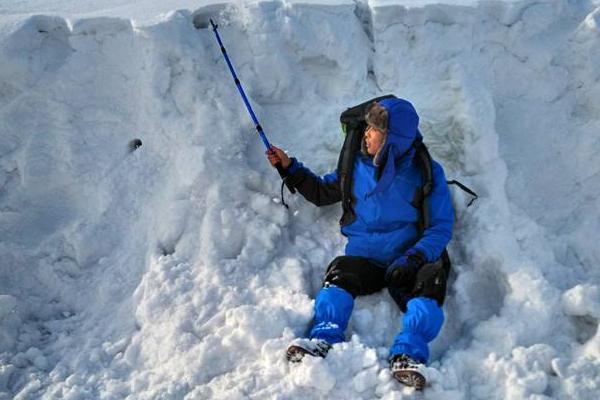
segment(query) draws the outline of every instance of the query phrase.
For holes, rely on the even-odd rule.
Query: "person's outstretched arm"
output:
[[[323,206],[332,204],[341,201],[341,192],[336,170],[322,177],[316,175],[296,159],[288,157],[284,151],[277,147],[272,145],[272,150],[267,152],[267,156],[272,166],[280,162],[283,167],[287,171],[286,182],[291,183],[303,196],[306,199],[317,206]]]

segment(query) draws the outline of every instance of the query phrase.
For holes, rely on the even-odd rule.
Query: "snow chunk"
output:
[[[580,284],[570,289],[562,295],[562,304],[564,312],[568,315],[575,316],[589,316],[600,319],[600,289],[597,285],[589,284]]]
[[[306,357],[303,361],[296,366],[292,366],[293,370],[293,380],[295,384],[304,387],[312,387],[319,391],[321,395],[325,395],[333,389],[336,383],[336,379],[335,376],[324,359],[317,357]]]
[[[585,18],[584,23],[589,29],[598,32],[600,32],[600,8],[597,8]]]

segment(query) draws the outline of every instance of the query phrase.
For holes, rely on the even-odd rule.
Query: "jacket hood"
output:
[[[421,136],[418,130],[419,117],[413,105],[407,100],[396,98],[391,98],[380,101],[379,104],[388,111],[388,125],[386,142],[381,152],[382,154],[386,153],[386,147],[395,146],[398,153],[403,154],[411,147],[416,138]]]
[[[396,172],[396,164],[405,156],[412,154],[411,150],[412,146],[416,139],[422,140],[422,136],[418,129],[419,117],[414,107],[409,101],[398,98],[390,98],[379,101],[379,104],[388,112],[388,120],[386,136],[383,146],[377,154],[373,163],[383,169],[380,180],[375,188],[371,193],[371,195],[382,191],[388,188],[395,176]]]

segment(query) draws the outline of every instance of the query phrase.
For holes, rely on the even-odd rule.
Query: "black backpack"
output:
[[[390,98],[397,98],[393,95],[386,95],[371,99],[348,109],[341,113],[340,120],[345,137],[338,161],[337,170],[342,196],[342,202],[343,214],[339,221],[341,226],[345,226],[355,221],[356,215],[353,209],[352,188],[352,178],[355,155],[360,150],[365,130],[367,126],[364,118],[366,109],[371,103]],[[423,185],[417,189],[412,205],[419,210],[418,228],[421,233],[429,226],[429,220],[427,198],[433,187],[432,159],[426,146],[421,140],[415,140],[412,146],[416,149],[415,157],[423,173]],[[450,180],[447,184],[455,184],[474,197],[468,205],[469,207],[478,196],[472,190],[455,180]]]

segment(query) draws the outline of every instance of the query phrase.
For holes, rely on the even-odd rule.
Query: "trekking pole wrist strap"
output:
[[[289,175],[288,170],[284,168],[280,161],[275,166],[279,174],[282,179],[284,184],[285,184],[293,195],[296,191],[294,187],[291,182],[287,179]]]

